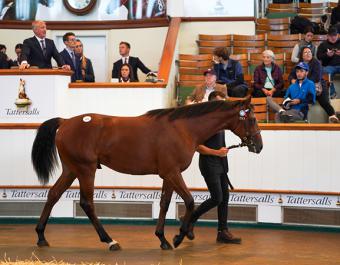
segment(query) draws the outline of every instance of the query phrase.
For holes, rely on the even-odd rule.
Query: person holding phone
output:
[[[317,57],[322,63],[323,68],[323,72],[331,75],[332,81],[335,75],[340,73],[340,42],[338,36],[338,32],[337,27],[333,26],[329,28],[327,36],[327,40],[321,43],[317,51]],[[331,82],[330,90],[330,94],[331,98],[336,98],[337,95],[335,89],[334,84],[335,83]]]

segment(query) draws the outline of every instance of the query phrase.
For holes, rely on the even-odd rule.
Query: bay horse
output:
[[[96,114],[84,114],[69,119],[55,118],[46,121],[39,127],[33,145],[31,155],[33,166],[42,185],[48,183],[49,179],[57,164],[57,149],[62,166],[62,171],[61,175],[49,191],[47,200],[35,230],[38,236],[37,246],[49,246],[44,233],[49,216],[54,205],[77,177],[80,187],[80,205],[92,223],[101,241],[107,243],[110,250],[117,250],[121,248],[118,242],[112,239],[104,229],[96,215],[93,201],[95,173],[101,164],[119,172],[135,175],[158,174],[163,180],[162,192],[159,217],[155,233],[161,242],[161,249],[172,249],[171,245],[166,239],[164,233],[164,223],[173,190],[184,200],[186,210],[180,230],[180,234],[175,236],[173,243],[175,247],[179,245],[188,231],[189,222],[194,206],[194,201],[180,173],[190,165],[193,156],[198,145],[203,143],[218,131],[228,129],[241,138],[243,144],[248,146],[250,152],[260,153],[262,146],[262,140],[255,116],[251,108],[249,95],[246,99],[230,102],[221,100],[202,103],[175,108],[151,110],[143,115],[135,117],[119,117]]]

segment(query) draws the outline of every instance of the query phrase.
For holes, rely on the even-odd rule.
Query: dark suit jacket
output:
[[[0,52],[0,69],[9,69],[11,67],[11,63],[8,59],[6,54]]]
[[[77,55],[75,55],[75,59],[76,65],[74,65],[71,57],[66,49],[64,49],[60,54],[63,59],[65,63],[65,64],[70,65],[72,71],[74,72],[72,76],[71,77],[71,82],[75,82],[77,80],[82,80],[81,70],[80,65],[80,57]]]
[[[83,81],[88,82],[95,82],[95,78],[93,68],[92,63],[90,59],[86,58],[86,63],[85,74],[85,78],[84,76]],[[80,62],[81,66],[82,64],[82,59]]]
[[[25,39],[23,43],[23,48],[21,57],[21,61],[25,61],[25,60],[32,66],[36,66],[39,68],[52,68],[51,59],[53,57],[57,63],[59,67],[60,67],[65,64],[63,58],[62,58],[57,50],[53,40],[45,38],[46,52],[46,57],[44,56],[39,42],[36,37],[32,37],[32,38]]]
[[[137,70],[138,68],[145,74],[149,73],[151,70],[144,65],[138,57],[133,57],[129,56],[129,63],[131,67],[133,72],[134,77],[138,82]],[[112,78],[119,78],[119,72],[123,63],[122,64],[122,59],[120,59],[114,63],[113,66],[112,74]]]

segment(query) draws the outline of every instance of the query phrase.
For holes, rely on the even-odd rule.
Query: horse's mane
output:
[[[213,101],[195,104],[183,106],[175,108],[157,109],[149,111],[144,115],[158,118],[168,116],[170,121],[172,121],[181,118],[188,118],[201,116],[208,113],[213,112],[217,110],[227,110],[232,109],[241,103],[243,101],[225,101],[219,100],[217,101]]]

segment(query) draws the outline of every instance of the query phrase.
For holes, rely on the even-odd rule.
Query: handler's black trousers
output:
[[[211,197],[199,205],[194,211],[192,217],[191,222],[194,223],[198,220],[200,216],[207,212],[216,206],[218,206],[218,231],[220,231],[227,228],[228,204],[229,198],[228,181],[228,177],[226,173],[212,173],[211,170],[209,176],[203,176],[207,185],[209,191],[211,195]]]

